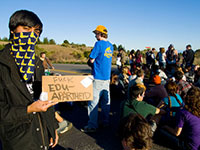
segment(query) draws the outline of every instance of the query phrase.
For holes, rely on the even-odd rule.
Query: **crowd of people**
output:
[[[121,97],[122,101],[121,103],[120,114],[121,123],[120,130],[121,139],[124,149],[150,149],[151,145],[149,139],[153,137],[149,132],[146,123],[150,126],[153,135],[158,132],[170,143],[174,145],[175,149],[198,150],[200,149],[200,125],[199,127],[200,119],[200,97],[199,99],[200,91],[200,65],[194,65],[194,52],[191,48],[191,45],[187,45],[186,49],[183,53],[183,59],[181,62],[179,56],[173,45],[171,43],[165,53],[165,47],[161,47],[159,52],[156,54],[155,48],[149,49],[146,53],[146,63],[141,63],[144,61],[137,61],[138,52],[131,51],[129,55],[130,61],[130,66],[123,66],[117,73],[113,72],[111,79],[111,89],[117,86],[118,93],[121,91],[116,97]],[[143,118],[144,129],[138,129],[138,125],[141,123]],[[129,128],[133,125],[137,130]],[[143,143],[143,145],[139,144]]]
[[[159,53],[155,54],[156,48],[149,49],[146,55],[146,64],[140,50],[131,51],[129,56],[130,67],[125,65],[124,60],[123,49],[120,49],[117,58],[118,71],[111,73],[111,68],[113,52],[113,45],[107,40],[108,34],[107,28],[99,24],[93,32],[97,40],[90,54],[88,63],[92,69],[93,81],[93,100],[88,102],[88,114],[89,120],[87,124],[81,131],[85,133],[96,132],[100,125],[104,128],[109,126],[109,116],[112,93],[116,96],[120,94],[119,98],[121,99],[120,116],[119,135],[122,145],[125,150],[140,149],[150,149],[152,144],[152,137],[158,131],[169,140],[177,138],[178,143],[173,142],[179,149],[196,150],[200,150],[200,96],[200,67],[193,64],[194,60],[194,52],[191,48],[191,45],[187,45],[183,55],[182,65],[180,62],[180,58],[172,43],[165,54],[165,48],[161,47]],[[10,36],[10,42],[0,53],[0,139],[3,150],[26,150],[30,149],[35,150],[41,149],[46,150],[55,147],[59,138],[58,134],[63,133],[73,126],[72,124],[60,116],[55,110],[53,106],[58,103],[49,100],[44,101],[40,98],[42,87],[41,83],[42,79],[42,75],[49,75],[48,70],[47,64],[54,68],[45,55],[45,53],[40,53],[40,58],[35,55],[35,46],[39,37],[42,33],[43,25],[41,21],[35,13],[25,10],[18,10],[10,18],[9,22]],[[98,109],[100,103],[101,109],[101,125],[98,121]],[[117,87],[115,91],[111,91],[115,87]]]

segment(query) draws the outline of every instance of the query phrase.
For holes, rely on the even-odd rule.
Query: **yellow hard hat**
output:
[[[96,29],[93,31],[94,33],[99,32],[106,34],[108,34],[107,31],[106,27],[102,25],[98,25]]]

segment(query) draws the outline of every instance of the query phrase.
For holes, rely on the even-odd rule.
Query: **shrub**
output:
[[[43,44],[49,44],[48,38],[46,36],[43,40]]]
[[[83,59],[84,57],[84,55],[82,53],[74,51],[73,53],[72,51],[72,55],[77,59]]]
[[[5,46],[6,45],[0,45],[0,50],[2,50]]]
[[[89,58],[90,52],[92,51],[84,51],[83,54],[85,58]]]
[[[69,40],[64,40],[63,43],[66,44],[71,44],[67,41]]]
[[[55,46],[56,43],[54,39],[50,39],[49,42],[49,44],[54,44]]]
[[[6,41],[6,42],[10,40],[6,37],[4,37],[3,36],[2,41]]]

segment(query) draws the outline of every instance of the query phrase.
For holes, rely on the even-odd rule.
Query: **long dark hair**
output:
[[[198,117],[200,117],[200,89],[196,87],[192,87],[187,93],[187,95],[185,99],[185,108],[194,115]]]
[[[136,57],[137,58],[141,56],[141,54],[140,50],[137,50],[135,55]]]

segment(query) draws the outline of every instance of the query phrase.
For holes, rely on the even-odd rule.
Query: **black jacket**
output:
[[[186,50],[185,55],[185,60],[186,64],[188,64],[192,65],[194,61],[194,54],[195,54],[193,50],[191,48],[190,50]]]
[[[47,112],[27,114],[27,106],[33,103],[33,99],[30,94],[25,84],[22,80],[19,73],[18,69],[13,58],[10,54],[10,46],[6,45],[4,49],[0,51],[0,139],[2,142],[3,150],[36,150],[48,148],[49,142],[49,138],[51,137],[55,138],[55,131],[58,125],[55,119],[55,115],[53,107],[49,108]]]

